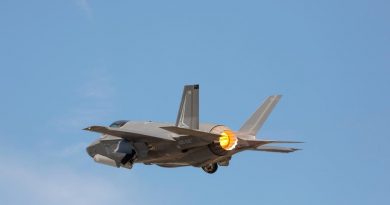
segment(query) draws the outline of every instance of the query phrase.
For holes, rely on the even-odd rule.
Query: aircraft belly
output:
[[[201,166],[206,163],[215,159],[219,157],[218,156],[211,152],[209,148],[207,146],[197,149],[191,150],[186,153],[185,154],[179,161],[187,163],[190,165],[197,167]]]
[[[210,151],[208,147],[202,147],[190,150],[184,153],[180,151],[178,152],[173,152],[169,153],[165,152],[155,152],[157,153],[149,152],[149,153],[147,158],[141,159],[136,162],[146,163],[150,163],[157,164],[164,167],[188,166],[193,166],[198,167],[210,161],[217,159],[218,157]]]
[[[211,152],[208,146],[204,146],[190,149],[184,152],[180,149],[178,149],[176,145],[171,143],[161,143],[153,145],[153,150],[149,150],[142,154],[141,154],[140,150],[137,149],[137,156],[134,161],[134,163],[156,164],[161,166],[168,167],[188,166],[192,166],[199,167],[203,165],[217,160],[219,156],[216,155]],[[121,153],[117,153],[114,151],[117,147],[120,140],[105,140],[96,148],[97,153],[100,153],[104,156],[106,156],[115,161],[119,164],[125,155]],[[137,143],[133,145],[138,149]]]

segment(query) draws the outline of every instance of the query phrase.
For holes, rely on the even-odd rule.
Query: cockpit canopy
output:
[[[124,125],[129,121],[127,120],[118,120],[120,121],[116,121],[112,123],[109,127],[118,128],[122,127]]]

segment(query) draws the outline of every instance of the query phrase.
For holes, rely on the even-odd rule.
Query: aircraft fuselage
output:
[[[179,140],[174,139],[181,136],[179,135],[160,128],[165,127],[173,126],[173,124],[167,123],[161,123],[148,121],[144,122],[140,122],[128,121],[118,129],[130,131],[149,136],[153,136],[159,139],[164,139],[164,141],[158,142],[131,142],[130,146],[135,152],[137,156],[132,163],[156,164],[160,166],[167,167],[192,166],[199,167],[203,165],[212,163],[214,161],[220,161],[225,157],[228,161],[229,155],[220,156],[212,152],[208,145],[199,147],[183,148],[187,142],[189,145],[193,141]],[[119,137],[103,134],[101,138],[92,143],[87,149],[88,154],[98,162],[102,159],[94,156],[99,155],[113,160],[109,165],[120,167],[132,168],[125,163],[121,165],[120,161],[129,153],[117,152],[118,144],[124,139]],[[200,124],[199,129],[206,132],[211,132],[217,128],[227,129],[225,126],[214,124]]]

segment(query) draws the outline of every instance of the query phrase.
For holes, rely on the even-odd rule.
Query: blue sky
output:
[[[390,178],[389,124],[390,120],[390,49],[389,2],[384,0],[270,1],[117,1],[113,2],[81,0],[9,1],[0,1],[0,100],[0,204],[7,204],[138,204],[198,204],[202,203],[247,204],[389,204]],[[259,134],[261,138],[306,141],[300,146],[303,150],[289,155],[260,152],[246,152],[236,155],[228,168],[222,168],[214,175],[205,174],[202,170],[190,167],[166,169],[155,166],[136,165],[132,170],[116,169],[94,163],[85,152],[85,147],[99,135],[80,130],[90,125],[106,125],[118,119],[149,120],[168,122],[175,120],[183,84],[199,83],[201,87],[201,120],[205,122],[220,122],[237,130],[268,94],[283,94],[283,98]]]

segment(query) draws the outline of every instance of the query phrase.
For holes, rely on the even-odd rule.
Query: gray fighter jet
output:
[[[108,127],[104,126],[91,126],[83,129],[103,134],[100,138],[87,147],[87,152],[96,162],[115,167],[122,167],[131,169],[134,163],[143,163],[147,165],[154,164],[163,167],[174,167],[187,166],[200,167],[206,172],[210,174],[216,172],[218,166],[228,166],[233,155],[239,152],[246,150],[287,153],[299,150],[295,148],[268,146],[268,144],[279,143],[298,143],[300,142],[256,139],[256,135],[274,107],[281,97],[280,95],[270,96],[265,101],[244,124],[238,131],[233,131],[225,125],[204,123],[199,123],[199,85],[186,85],[184,88],[181,102],[177,117],[176,123],[142,122],[123,120],[117,121],[113,123]]]

